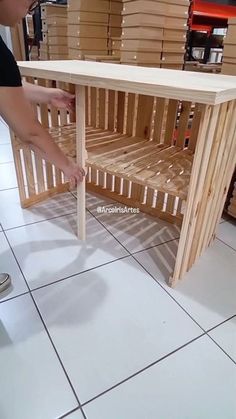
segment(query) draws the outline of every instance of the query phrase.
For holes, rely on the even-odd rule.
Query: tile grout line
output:
[[[131,252],[126,249],[124,245],[121,243],[119,241],[93,214],[90,210],[86,210],[107,230],[109,234],[111,234],[116,241],[129,253],[128,255],[105,264],[109,264],[114,262],[120,259],[124,259],[130,256],[138,263],[139,263],[142,268],[154,279],[157,284],[161,286],[174,301],[190,316],[192,320],[198,324],[183,308],[161,285],[135,258]],[[30,289],[22,271],[21,272],[29,290],[29,292],[37,310],[43,324],[45,328],[52,345],[55,351],[70,384],[70,381],[66,371],[65,372],[64,366],[60,359],[51,337],[44,322],[33,296],[32,296],[31,292],[35,291]],[[204,333],[188,343],[174,351],[175,352],[181,349],[197,339],[207,334],[209,338],[234,362],[230,356],[216,343],[200,325],[198,325],[204,332]],[[60,418],[64,418],[73,412],[79,410],[84,414],[82,407],[77,397],[76,393],[74,393],[79,404],[79,407],[67,413]],[[116,385],[105,391],[107,392],[120,385],[124,382],[143,371],[144,369],[133,375],[127,379]],[[15,258],[20,269],[21,270],[20,266],[12,248],[11,247],[9,242],[5,234],[4,234],[12,252]],[[159,246],[172,241],[177,240],[177,238],[168,241],[155,246],[149,247],[151,248]],[[149,249],[143,249],[139,251],[133,253],[135,254]],[[84,405],[94,400],[94,398],[83,404]],[[63,280],[68,279],[72,276],[59,280],[60,282]],[[99,395],[95,397],[96,398],[101,396],[104,392]],[[65,214],[62,216],[67,216],[72,214]],[[88,271],[98,268],[96,267],[88,270]],[[52,219],[60,217],[61,216],[56,216]],[[166,357],[173,353],[171,353],[164,356]],[[156,362],[160,362],[162,358]],[[52,283],[45,286],[50,286]],[[75,199],[77,198],[72,194]],[[46,221],[45,219],[41,221]],[[75,273],[72,277],[76,275]],[[12,298],[17,298],[17,296]],[[85,419],[87,417],[84,415]],[[149,368],[148,366],[145,369]],[[151,363],[150,367],[152,366]],[[99,265],[102,266],[104,265]],[[54,281],[57,282],[59,281]],[[25,294],[20,294],[23,295]]]
[[[120,386],[121,385],[146,371],[146,370],[150,369],[154,366],[166,359],[170,357],[184,348],[190,345],[201,338],[206,335],[206,333],[202,333],[202,334],[192,339],[179,347],[168,353],[162,356],[162,357],[143,368],[134,373],[111,387],[109,389],[105,390],[82,404],[83,407],[88,404],[99,398],[105,394]]]
[[[6,232],[18,229],[24,227],[26,227],[32,225],[41,223],[47,221],[53,220],[58,218],[76,214],[76,211],[71,212],[66,214],[63,214],[55,216],[41,220],[24,224],[18,226],[12,227],[5,229],[3,227],[3,231],[7,231]]]
[[[228,247],[236,252],[236,249],[234,248],[230,245],[225,242],[221,239],[216,236],[216,240],[220,241],[220,242]]]
[[[81,412],[84,417],[84,419],[88,419],[87,418],[82,408],[83,407],[79,408],[78,407],[68,412],[57,418],[58,419],[62,419],[66,418],[73,413],[77,412],[77,411]]]
[[[198,325],[205,334],[206,332],[190,314],[191,313],[188,313],[174,297],[164,288],[146,268],[135,258],[134,254],[133,254],[114,236],[112,232],[110,232],[104,224],[99,220],[89,211],[92,216],[106,229],[129,254],[129,256],[131,256],[145,271],[155,282],[158,286],[160,286],[177,305]],[[154,247],[158,247],[166,243],[161,243]],[[140,251],[146,251],[146,249],[142,250]],[[177,239],[174,239],[170,241],[173,241]]]
[[[11,297],[2,301],[0,301],[0,304],[4,303],[9,301],[27,294],[30,292],[34,292],[41,289],[49,287],[56,284],[70,279],[76,276],[92,271],[96,269],[113,263],[120,260],[130,257],[130,255],[126,255],[108,262],[103,263],[105,264],[98,265],[96,266],[80,272],[78,272],[66,277],[64,277],[55,281],[51,282],[47,284],[42,285],[35,288],[30,289],[30,291],[24,292],[20,294],[13,297]]]
[[[13,255],[22,275],[24,279],[26,285],[29,291],[28,293],[29,293],[40,318],[43,325],[46,333],[58,360],[65,375],[72,391],[79,406],[78,406],[82,411],[82,406],[73,386],[71,381],[56,348],[52,338],[48,330],[43,318],[32,293],[29,286],[27,281],[21,268],[17,258],[11,246],[6,234],[4,231],[4,235],[7,241]],[[84,415],[84,419],[88,419],[85,417]]]
[[[182,305],[174,298],[150,272],[134,257],[135,253],[131,254],[129,250],[112,234],[100,220],[99,220],[89,211],[90,214],[95,217],[100,224],[104,226],[104,227],[124,248],[130,255],[146,272],[157,284],[158,285],[162,288],[175,303],[188,315],[191,319],[210,339],[214,341],[217,345],[225,354],[228,357],[235,363],[235,361],[231,358],[229,354],[222,349],[208,334],[206,330],[202,327]],[[157,245],[159,246],[166,243],[164,243]],[[172,241],[176,240],[177,239],[173,239]]]

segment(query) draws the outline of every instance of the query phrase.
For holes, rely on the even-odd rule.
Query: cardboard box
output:
[[[181,41],[185,42],[187,35],[187,30],[185,29],[181,30],[173,29],[175,30],[169,29],[164,29],[163,32],[163,38],[164,40],[175,41]]]
[[[109,0],[69,0],[68,3],[68,11],[77,11],[105,13],[108,13],[110,9],[110,4]]]
[[[57,27],[51,27],[51,25],[48,29],[48,36],[67,36],[67,26]]]
[[[131,40],[141,39],[146,40],[162,40],[163,38],[163,30],[162,28],[142,27],[131,27],[129,28],[123,28],[122,31],[122,40],[126,39],[126,40],[130,39]]]
[[[122,40],[121,47],[121,51],[130,51],[157,52],[161,52],[162,50],[162,42],[161,40],[157,41],[153,40],[145,40],[139,39],[137,40]]]
[[[90,23],[96,23],[98,24],[107,26],[108,24],[108,17],[109,15],[105,13],[85,12],[69,12],[68,10],[68,24],[78,24],[83,22]]]
[[[114,27],[121,28],[122,18],[122,17],[123,16],[119,15],[110,14],[109,17],[109,26]]]
[[[70,59],[84,59],[84,56],[87,55],[106,55],[107,53],[107,51],[105,50],[100,51],[94,50],[85,50],[75,49],[69,48],[68,50],[68,54]]]
[[[120,59],[120,58],[116,56],[106,55],[84,55],[84,59],[88,61],[102,62],[113,63],[119,63]]]
[[[121,51],[121,62],[131,62],[142,63],[156,63],[160,64],[161,62],[161,53],[159,52],[153,53],[155,52],[137,52],[125,51]]]
[[[129,15],[123,17],[122,22],[122,28],[135,27],[150,27],[163,28],[165,23],[165,16],[146,14],[142,13],[142,14],[138,13],[137,14]]]
[[[121,15],[122,9],[123,9],[123,5],[122,2],[111,1],[110,3],[110,7],[109,12],[112,14],[117,14]]]
[[[122,32],[121,28],[122,27],[118,28],[109,27],[108,32],[108,36],[112,38],[113,37],[121,37],[121,32]]]
[[[93,38],[69,37],[68,40],[68,47],[73,49],[73,48],[78,49],[82,49],[91,50],[89,49],[98,50],[106,50],[107,48],[107,39],[98,39],[97,37],[96,42],[95,42]]]
[[[67,46],[68,44],[68,38],[66,37],[49,36],[48,39],[48,44],[50,45],[54,45]]]
[[[49,60],[49,54],[42,51],[42,53],[40,50],[39,59],[39,60],[43,61],[44,60]]]
[[[223,58],[224,56],[231,57],[236,57],[236,45],[232,45],[226,44],[224,47],[223,54]],[[224,58],[223,59],[224,61]]]
[[[163,3],[159,1],[141,0],[135,0],[130,2],[124,3],[122,15],[127,15],[137,13],[142,13],[162,15],[184,18],[188,19],[188,7],[176,4]]]
[[[102,38],[107,39],[108,34],[107,32],[107,28],[106,26],[102,26],[85,24],[80,24],[82,25],[68,25],[68,37],[77,37],[98,38]]]
[[[185,53],[186,48],[185,43],[181,42],[164,41],[163,44],[162,48],[163,52],[167,52],[180,53]]]
[[[190,5],[190,1],[188,0],[154,0],[152,1],[157,1],[165,4],[172,5],[179,5],[189,7]],[[135,1],[133,0],[123,0],[123,1],[124,4]]]
[[[50,4],[43,3],[45,4],[41,4],[40,9],[41,7],[41,18],[44,19],[48,18],[50,16],[66,16],[67,14],[67,6],[65,5]]]
[[[232,64],[236,64],[236,57],[230,57],[224,56],[223,58],[223,62],[225,63]]]
[[[43,52],[48,53],[48,44],[41,41],[40,41],[39,45],[40,43],[40,52]]]
[[[179,64],[184,63],[184,55],[186,54],[174,53],[162,53],[162,55],[161,60],[163,64]]]
[[[111,48],[114,50],[120,50],[121,46],[121,39],[119,38],[115,38],[111,39]]]
[[[181,64],[161,64],[161,68],[166,69],[179,70],[183,70],[183,64],[179,65]]]
[[[222,70],[222,74],[226,74],[236,76],[236,66],[235,64],[231,64],[225,63],[223,61]]]
[[[42,35],[43,43],[47,43],[48,41],[48,32],[42,32]]]
[[[57,54],[64,55],[68,54],[68,48],[67,46],[63,46],[49,45],[48,50],[50,55],[53,54]]]
[[[184,18],[170,17],[166,16],[165,18],[164,25],[164,29],[169,29],[173,30],[175,29],[180,30],[184,30],[186,31],[188,27],[188,20]]]
[[[60,17],[54,16],[56,17],[51,16],[46,19],[46,23],[48,27],[51,26],[67,26],[67,17]],[[43,18],[42,23],[44,20]]]
[[[53,53],[49,54],[49,59],[52,60],[66,60],[68,59],[68,55],[66,54],[51,54]]]

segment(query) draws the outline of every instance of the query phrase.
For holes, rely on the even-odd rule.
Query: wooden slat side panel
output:
[[[108,130],[111,131],[115,131],[115,91],[111,90],[109,90],[108,93]]]
[[[97,89],[93,87],[91,87],[90,90],[90,94],[91,118],[91,125],[94,127],[98,126],[97,125]]]
[[[204,187],[205,178],[211,150],[217,124],[220,107],[218,104],[216,107],[205,106],[203,117],[201,121],[198,136],[197,143],[190,181],[185,213],[181,233],[178,251],[174,274],[171,280],[172,286],[178,279],[182,278],[183,274],[187,271],[196,223],[197,216],[202,195]]]
[[[153,108],[154,98],[150,96],[143,95],[139,95],[138,100],[138,105],[137,116],[135,134],[138,137],[146,139],[150,139],[151,133],[152,122]]]
[[[164,139],[164,131],[166,119],[167,115],[168,101],[167,99],[160,98],[156,98],[156,103],[154,121],[154,126],[153,141],[155,141],[158,143],[163,143]]]
[[[104,129],[106,128],[106,93],[105,89],[99,89],[99,105],[98,109],[99,113],[99,128]]]
[[[130,136],[132,136],[134,133],[135,121],[136,111],[135,113],[136,99],[137,95],[130,93],[129,92],[128,96],[127,116],[126,117],[126,134]]]
[[[117,111],[117,131],[120,133],[124,133],[124,126],[125,108],[125,100],[126,96],[124,92],[118,92],[118,96]]]
[[[195,106],[193,118],[191,126],[190,138],[189,139],[188,148],[193,151],[195,150],[197,140],[200,127],[200,124],[203,113],[204,108],[203,105],[199,104],[195,104]]]
[[[172,100],[169,100],[167,116],[165,130],[164,142],[165,144],[172,145],[174,141],[174,134],[176,126],[177,114],[178,109],[179,105],[179,101],[174,100],[170,99]]]
[[[176,146],[183,148],[185,147],[186,140],[187,136],[187,132],[189,124],[191,108],[191,102],[182,102],[181,110],[178,125],[176,142]]]
[[[41,104],[39,105],[40,113],[40,120],[42,125],[47,128],[49,127],[49,120],[48,105],[46,104]],[[46,87],[46,80],[44,79],[38,79],[38,85],[41,86]]]

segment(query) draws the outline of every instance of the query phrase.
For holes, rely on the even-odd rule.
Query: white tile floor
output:
[[[87,241],[82,243],[75,238],[76,197],[67,193],[26,210],[20,208],[9,138],[6,128],[0,124],[0,271],[8,271],[12,277],[12,288],[0,295],[0,419],[7,419],[144,419],[236,419],[236,224],[228,221],[221,223],[216,241],[175,289],[170,289],[164,280],[171,271],[178,243],[179,230],[175,227],[143,215],[98,215],[96,206],[111,205],[111,201],[87,194]]]

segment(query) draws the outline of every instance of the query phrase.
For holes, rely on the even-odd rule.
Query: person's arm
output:
[[[49,88],[22,81],[23,86],[26,98],[31,102],[53,105],[59,108],[66,108],[69,110],[74,110],[74,105],[75,95],[69,93],[63,90],[56,88]]]
[[[22,142],[28,143],[32,149],[40,152],[41,156],[62,170],[73,186],[78,182],[82,181],[83,177],[85,174],[84,169],[80,167],[73,162],[69,160],[55,143],[51,137],[36,119],[29,102],[25,96],[23,87],[0,87],[0,114],[15,134],[20,138]]]

